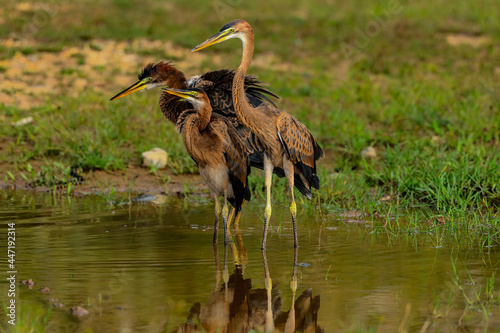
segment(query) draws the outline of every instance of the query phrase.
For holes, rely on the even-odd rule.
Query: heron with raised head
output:
[[[264,225],[264,230],[261,248],[265,249],[268,225],[271,214],[271,182],[273,170],[277,168],[283,169],[289,185],[291,194],[290,212],[292,217],[294,237],[294,247],[298,246],[296,219],[296,206],[293,189],[295,180],[299,180],[305,188],[302,192],[306,197],[311,198],[311,187],[319,189],[319,180],[316,170],[316,161],[325,155],[306,126],[287,113],[279,109],[274,105],[264,102],[257,106],[251,105],[245,97],[244,81],[246,73],[251,63],[254,50],[254,31],[248,22],[238,19],[230,22],[223,26],[219,32],[191,50],[191,53],[235,37],[242,41],[243,49],[241,62],[236,71],[233,79],[232,94],[235,112],[240,122],[254,134],[264,147],[264,159],[263,163],[267,196]]]

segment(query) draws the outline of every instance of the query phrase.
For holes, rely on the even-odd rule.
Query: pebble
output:
[[[153,148],[152,150],[148,151],[142,153],[143,161],[143,165],[151,167],[152,166],[157,168],[158,169],[162,169],[166,167],[168,159],[168,155],[166,151],[160,148]]]

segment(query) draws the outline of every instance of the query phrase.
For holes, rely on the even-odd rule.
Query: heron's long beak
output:
[[[163,88],[163,90],[170,94],[180,97],[186,100],[189,98],[192,98],[196,96],[196,92],[189,90],[184,90],[168,88]]]
[[[219,43],[225,40],[230,36],[233,31],[226,29],[226,30],[218,32],[218,33],[208,39],[191,50],[190,53],[192,53],[205,48],[214,44]]]
[[[145,89],[148,87],[148,83],[150,82],[150,78],[146,78],[144,79],[139,81],[135,83],[126,89],[116,95],[109,100],[111,101],[128,95]]]

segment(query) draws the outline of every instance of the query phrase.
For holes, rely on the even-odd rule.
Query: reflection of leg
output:
[[[271,215],[272,210],[271,205],[271,189],[272,177],[273,167],[271,161],[267,155],[264,155],[264,165],[265,183],[266,187],[267,199],[265,211],[264,230],[262,244],[260,249],[265,249],[266,247],[267,232],[269,220]]]
[[[227,231],[229,242],[229,244],[233,253],[233,258],[236,266],[237,265],[238,267],[240,259],[240,257],[238,248],[237,248],[235,243],[233,241],[232,233],[230,228],[229,227]]]
[[[244,271],[244,265],[246,265],[248,258],[246,249],[242,238],[241,231],[235,224],[236,229],[235,230],[237,243],[238,245],[239,256],[238,260],[239,259],[238,263],[242,268]]]
[[[298,253],[298,249],[297,246],[294,250],[294,255],[293,272],[291,284],[291,288],[294,295],[297,289],[297,263]]]
[[[262,249],[262,253],[264,266],[265,276],[265,285],[267,296],[267,303],[266,318],[264,326],[264,332],[270,332],[274,331],[274,321],[272,309],[272,281],[270,277],[267,262],[266,253],[265,249]]]
[[[294,198],[294,166],[292,162],[288,158],[284,157],[283,160],[283,164],[286,177],[290,188],[291,198],[290,212],[291,214],[293,226],[294,240],[294,247],[298,247],[297,227],[296,224],[296,204]]]
[[[214,291],[216,291],[219,289],[221,278],[221,274],[219,261],[218,248],[217,244],[213,244],[214,248],[215,265],[216,273],[216,279]]]
[[[222,216],[224,228],[224,243],[226,246],[228,242],[227,229],[228,231],[227,220],[228,215],[227,196],[227,190],[225,190],[224,193],[224,205],[222,211]]]
[[[227,244],[225,244],[224,247],[224,261],[223,276],[225,295],[225,299],[228,300],[228,285],[229,277],[227,261]]]
[[[299,255],[299,249],[297,248],[294,249],[293,260],[293,269],[292,282],[290,286],[292,287],[292,290],[294,294],[297,290],[297,258]]]
[[[285,332],[295,332],[296,325],[295,320],[295,299],[297,287],[297,263],[298,251],[298,247],[295,247],[294,251],[294,255],[293,272],[291,281],[290,285],[292,290],[292,302],[291,307],[285,327]],[[299,312],[300,314],[300,309]]]
[[[214,228],[213,243],[217,243],[218,227],[219,218],[220,212],[220,206],[217,194],[212,194],[214,195],[215,203],[215,219]]]

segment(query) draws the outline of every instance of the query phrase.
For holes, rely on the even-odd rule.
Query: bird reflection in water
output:
[[[272,283],[267,263],[266,251],[262,249],[262,255],[265,277],[265,289],[252,288],[251,278],[244,278],[244,270],[247,260],[246,251],[241,238],[240,230],[236,228],[237,245],[233,242],[224,247],[224,253],[223,268],[221,269],[217,244],[214,245],[214,252],[216,271],[216,281],[214,290],[210,295],[208,302],[204,304],[196,303],[192,306],[186,322],[173,330],[174,333],[206,332],[210,333],[217,332],[241,333],[256,330],[260,332],[304,332],[313,333],[325,331],[316,323],[321,300],[319,294],[313,297],[311,288],[305,289],[296,300],[297,280],[297,264],[298,248],[295,248],[293,267],[293,272],[290,284],[294,301],[289,311],[281,311],[281,299],[278,289]],[[228,245],[232,248],[235,265],[234,272],[229,276],[227,263]]]

